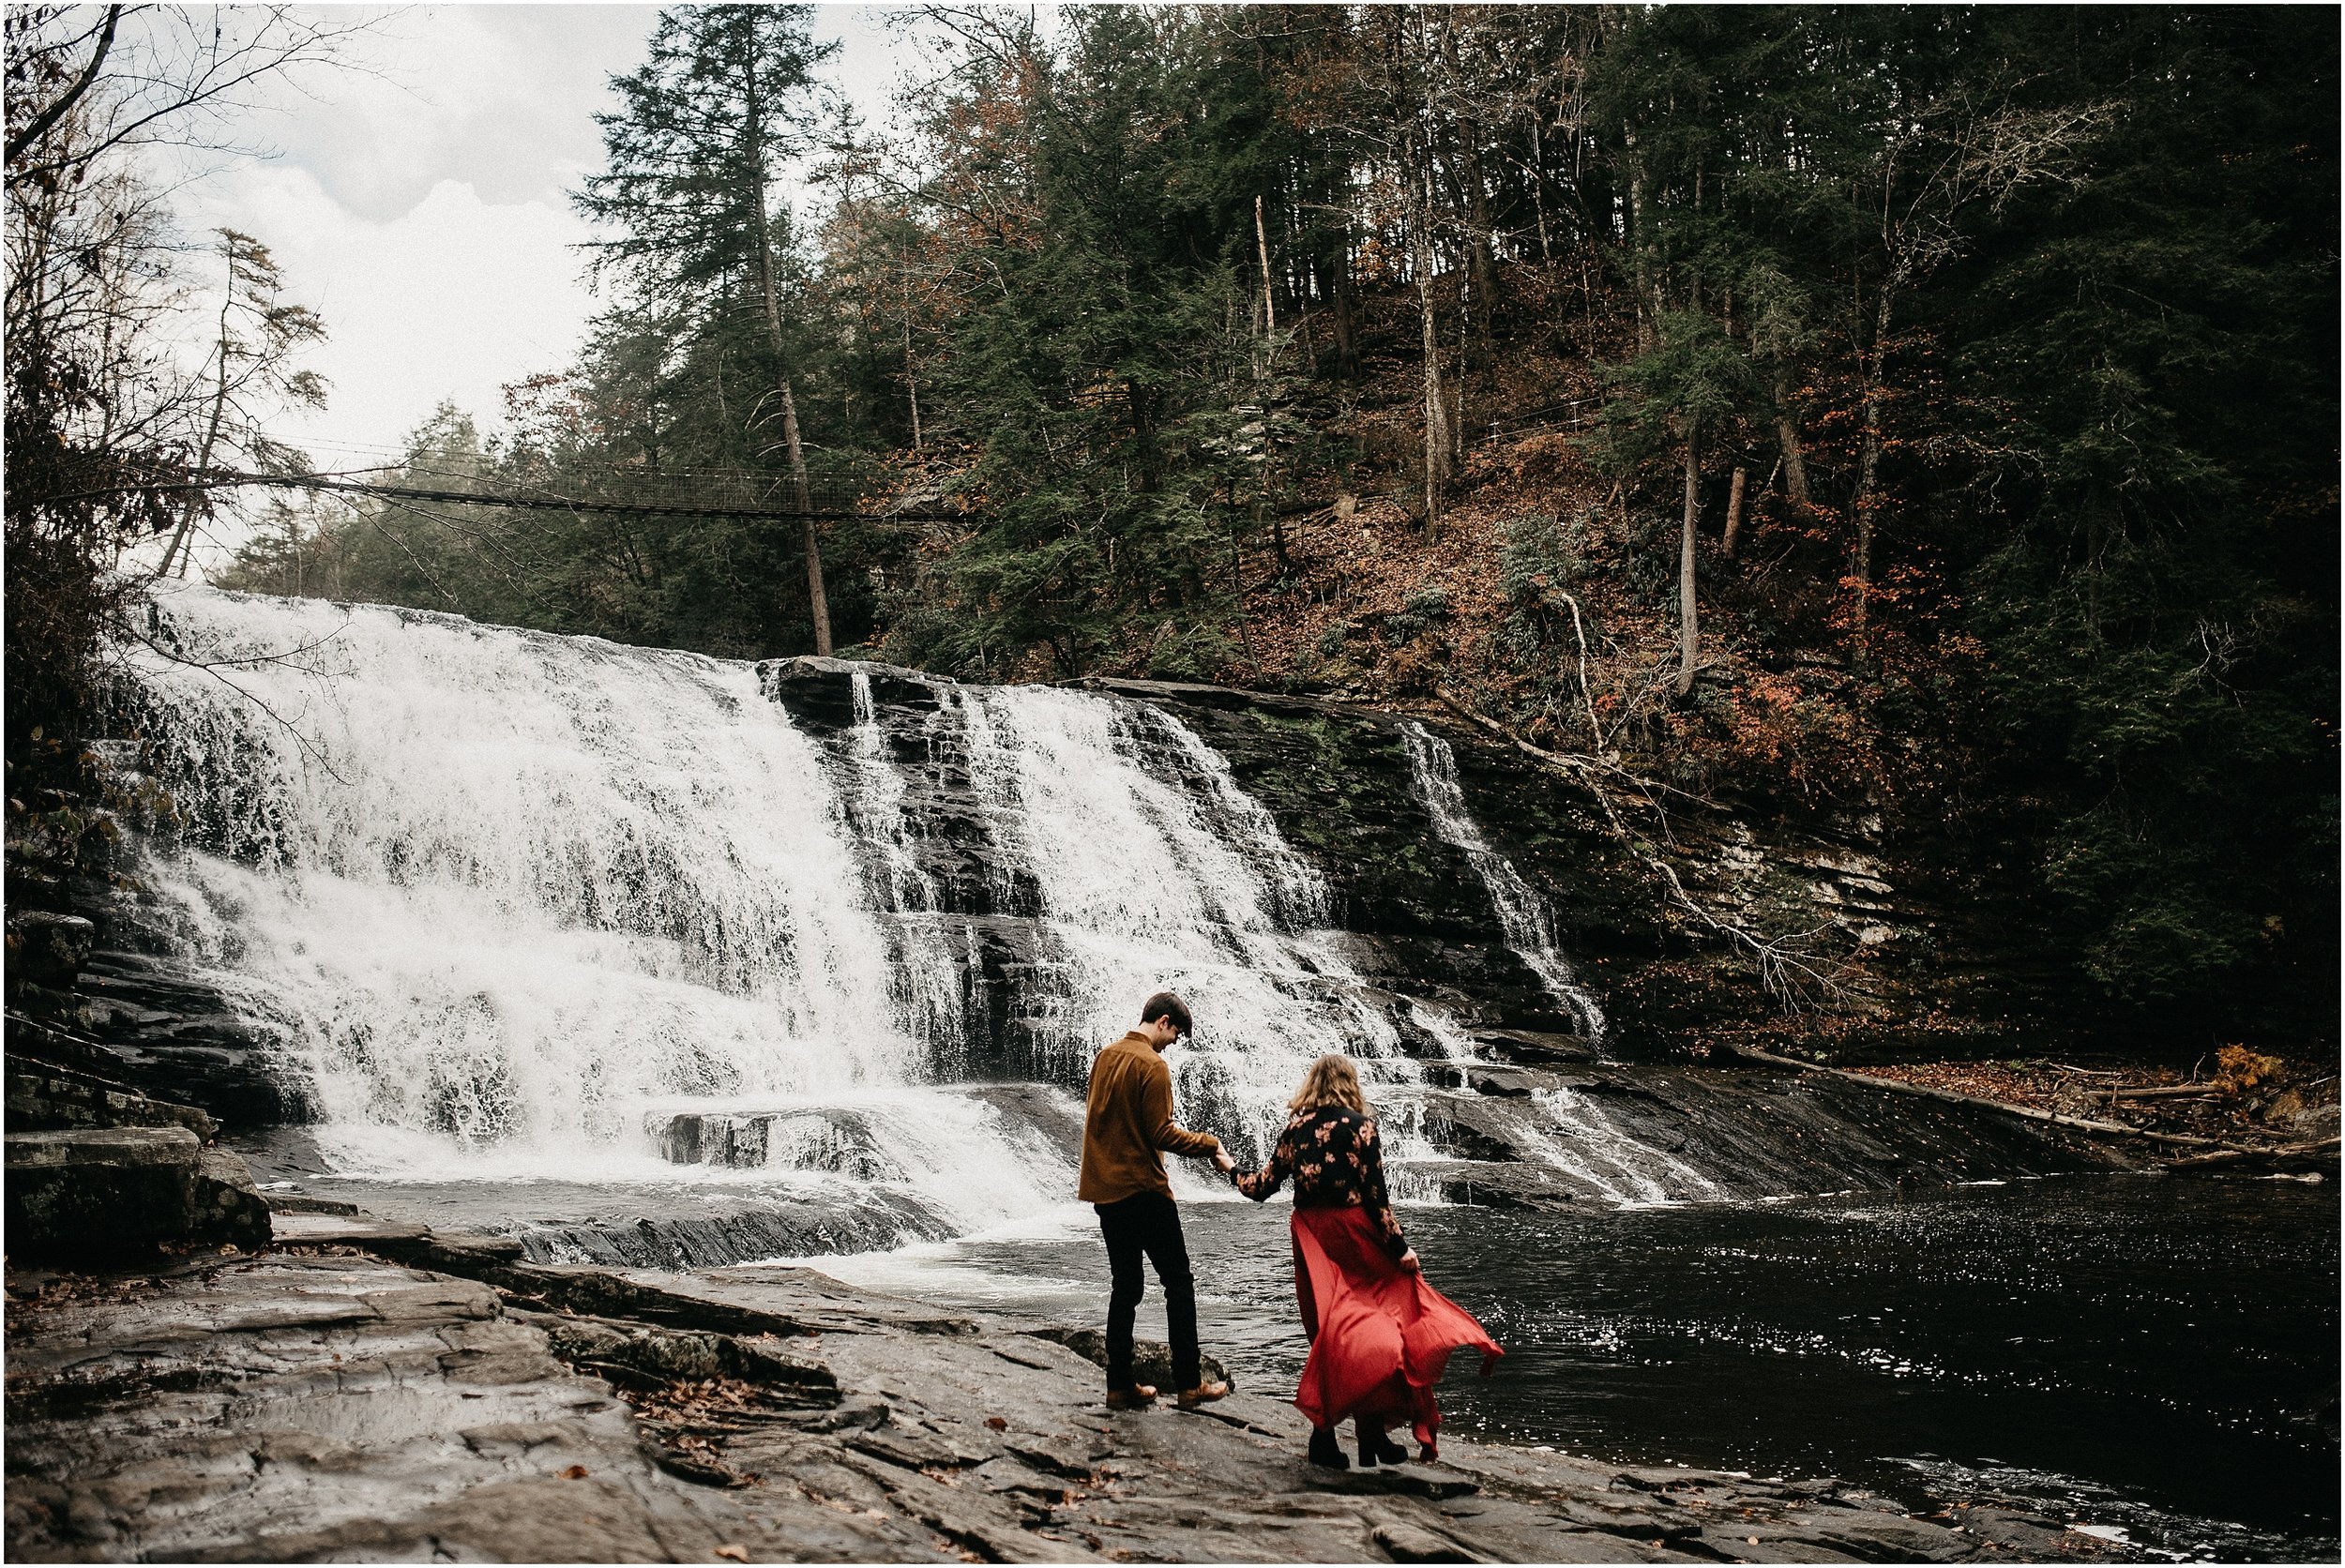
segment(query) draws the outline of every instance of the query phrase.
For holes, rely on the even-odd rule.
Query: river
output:
[[[1892,1201],[1874,1195],[1536,1215],[1453,1207],[1409,1207],[1402,1216],[1436,1283],[1480,1317],[1510,1352],[1486,1383],[1460,1364],[1444,1389],[1452,1431],[1630,1462],[1853,1479],[1913,1504],[1998,1497],[2066,1521],[2112,1527],[2178,1555],[2235,1560],[2335,1560],[2338,1530],[2338,1202],[2333,1184],[2080,1177],[1932,1191]],[[838,1275],[949,1304],[1020,1309],[1081,1322],[1102,1316],[1106,1264],[1085,1211],[1069,1208],[981,1238],[809,1262]],[[1206,1343],[1248,1387],[1290,1390],[1305,1349],[1294,1320],[1282,1209],[1227,1200],[1185,1206]],[[1163,1333],[1153,1284],[1140,1332]]]

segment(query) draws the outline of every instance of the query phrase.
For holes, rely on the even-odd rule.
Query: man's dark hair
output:
[[[1190,1033],[1192,1026],[1189,1012],[1178,997],[1170,992],[1159,992],[1151,996],[1143,1004],[1140,1020],[1143,1025],[1166,1018],[1184,1035]]]

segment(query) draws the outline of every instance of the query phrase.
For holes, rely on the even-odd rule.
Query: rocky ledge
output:
[[[2041,1520],[1985,1507],[1922,1516],[1838,1484],[1633,1467],[1450,1440],[1440,1463],[1334,1473],[1303,1464],[1303,1421],[1276,1392],[1242,1391],[1201,1411],[1108,1412],[1092,1335],[1009,1316],[946,1313],[790,1268],[654,1274],[529,1265],[515,1244],[316,1214],[280,1215],[277,1248],[109,1276],[14,1272],[8,1276],[7,1551],[13,1560],[835,1560],[1952,1561],[2095,1557],[2118,1549]]]

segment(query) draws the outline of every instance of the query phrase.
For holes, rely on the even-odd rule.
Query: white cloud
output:
[[[371,50],[373,71],[344,71],[301,98],[280,93],[275,136],[285,162],[311,171],[326,192],[355,216],[381,222],[409,212],[446,179],[470,184],[489,204],[564,203],[568,189],[599,164],[602,145],[593,113],[611,107],[606,80],[639,64],[657,13],[652,8],[629,5],[476,5],[433,7],[389,16]]]
[[[640,65],[658,12],[639,5],[464,5],[428,7],[385,15],[353,68],[273,84],[238,139],[271,147],[270,156],[224,158],[180,188],[181,218],[191,236],[227,225],[270,245],[282,269],[286,297],[319,310],[331,335],[308,362],[333,384],[325,412],[285,423],[281,435],[335,467],[391,449],[446,397],[492,429],[502,413],[501,386],[528,374],[569,365],[596,309],[577,247],[591,232],[570,208],[567,194],[602,161],[595,113],[612,106],[607,81]],[[814,35],[842,44],[825,73],[874,131],[885,126],[900,77],[928,65],[915,40],[888,25],[889,7],[824,6],[815,11]],[[203,355],[207,322],[199,297],[189,314],[189,361]]]

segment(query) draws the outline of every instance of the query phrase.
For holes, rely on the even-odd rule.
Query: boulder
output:
[[[9,1256],[17,1261],[43,1259],[93,1262],[135,1260],[166,1246],[227,1244],[257,1251],[270,1241],[269,1214],[240,1158],[225,1151],[205,1148],[188,1127],[174,1125],[69,1129],[15,1133],[7,1135],[7,1212]]]

